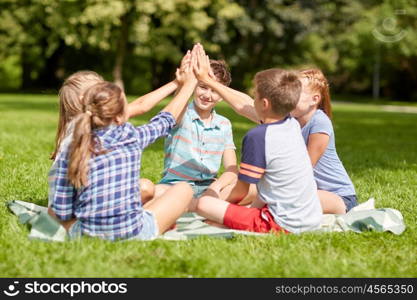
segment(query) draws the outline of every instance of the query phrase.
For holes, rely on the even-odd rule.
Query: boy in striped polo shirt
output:
[[[194,92],[194,100],[190,103],[185,111],[181,122],[170,133],[165,142],[165,154],[163,178],[155,187],[155,197],[159,196],[171,185],[183,181],[188,182],[192,187],[196,198],[206,194],[222,198],[226,198],[237,179],[237,163],[231,123],[227,118],[217,114],[214,110],[215,105],[222,100],[220,95],[209,87],[200,82]],[[210,60],[212,75],[219,82],[227,86],[231,83],[231,76],[224,61]],[[224,172],[220,177],[216,178],[222,162],[224,167]]]

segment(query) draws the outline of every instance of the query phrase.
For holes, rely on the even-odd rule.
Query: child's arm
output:
[[[182,112],[194,90],[197,83],[197,80],[193,74],[191,65],[188,65],[184,71],[184,83],[178,92],[166,107],[157,115],[151,119],[149,123],[138,127],[136,127],[138,142],[142,150],[162,136],[166,136],[169,132],[177,123]],[[192,58],[192,62],[196,60]]]
[[[265,174],[267,166],[266,163],[265,138],[265,133],[266,127],[258,126],[248,132],[243,139],[242,144],[242,150],[240,166],[238,177],[238,183],[232,191],[230,195],[226,200],[233,203],[241,201],[249,194],[250,184],[257,184]]]
[[[186,81],[179,91],[177,95],[173,99],[162,111],[150,120],[147,124],[140,126],[136,127],[138,142],[142,150],[154,142],[160,137],[168,135],[171,129],[175,126],[182,111],[182,110],[187,103],[189,98],[194,90],[197,81],[194,82],[192,79]]]
[[[180,119],[191,95],[193,93],[198,81],[193,72],[193,67],[196,61],[195,52],[194,48],[191,56],[190,63],[185,66],[182,73],[182,77],[184,82],[180,89],[178,93],[173,99],[162,111],[165,111],[171,113],[177,123]]]
[[[248,193],[250,184],[244,181],[240,180],[238,180],[236,184],[232,190],[229,196],[226,200],[228,202],[237,204],[238,203],[243,199],[245,198]]]
[[[255,208],[262,208],[264,207],[266,203],[261,200],[258,196],[256,196],[250,206],[250,207]]]
[[[256,113],[254,106],[254,100],[248,95],[244,93],[238,91],[226,86],[215,80],[211,78],[207,80],[203,80],[199,79],[218,93],[222,98],[224,100],[230,105],[235,112],[247,118],[256,123],[261,123]]]
[[[237,179],[238,168],[237,167],[237,161],[235,149],[236,149],[233,138],[232,126],[229,120],[224,120],[226,121],[222,121],[222,130],[224,137],[225,150],[223,151],[223,155],[222,160],[225,171],[216,181],[211,184],[209,188],[209,192],[214,192],[216,197],[220,197],[220,192],[228,186],[230,186],[226,189],[230,191],[231,187],[230,185],[234,185]],[[224,194],[221,198],[225,198]]]
[[[184,74],[184,70],[189,67],[190,67],[191,61],[191,52],[188,50],[181,63],[181,65],[179,69],[177,68],[175,75],[176,75],[176,80],[179,84],[181,86],[183,85],[185,81]],[[182,110],[177,120],[177,125],[175,126],[179,126],[187,109],[187,104]]]
[[[129,118],[144,114],[149,111],[166,97],[171,94],[178,88],[178,84],[176,80],[174,80],[153,91],[136,99],[128,105],[128,114]]]
[[[48,214],[52,217],[58,222],[67,230],[71,227],[71,225],[77,221],[76,217],[67,221],[61,221],[54,212],[51,207],[48,207]]]
[[[315,133],[309,135],[308,140],[307,148],[310,159],[313,167],[315,166],[321,157],[324,153],[328,145],[330,139],[329,135],[328,135],[324,133]]]
[[[177,78],[174,80],[151,92],[138,98],[132,102],[128,106],[128,114],[129,118],[139,115],[144,114],[149,111],[153,108],[160,102],[169,95],[176,91],[183,82],[178,80],[178,75]],[[184,66],[190,63],[191,54],[188,50],[182,59],[180,66],[182,71],[186,67]]]
[[[197,79],[205,84],[214,90],[239,114],[246,117],[255,122],[259,124],[259,119],[256,113],[254,106],[254,100],[248,95],[228,87],[222,84],[210,76],[210,64],[209,59],[201,45],[197,45],[197,63],[194,69]]]
[[[59,222],[67,229],[67,225],[71,225],[75,219],[74,214],[74,203],[76,195],[76,190],[71,184],[68,179],[68,161],[64,159],[64,155],[61,155],[57,162],[57,169],[55,177],[53,181],[53,188],[52,201],[51,205],[48,209],[48,214],[55,218]]]
[[[223,165],[225,170],[221,176],[208,187],[208,193],[213,192],[216,197],[219,197],[222,189],[227,186],[235,182],[237,178],[237,161],[236,154],[234,149],[226,149],[223,154]]]

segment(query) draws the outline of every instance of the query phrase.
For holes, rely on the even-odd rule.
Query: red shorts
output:
[[[272,215],[268,209],[266,205],[262,208],[249,208],[244,206],[240,206],[235,204],[229,204],[225,214],[223,222],[225,226],[234,229],[250,231],[254,232],[267,233],[272,231],[275,233],[290,233],[278,225],[274,220]]]

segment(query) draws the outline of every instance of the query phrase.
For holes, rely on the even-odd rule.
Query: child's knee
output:
[[[142,201],[144,203],[150,200],[154,197],[155,193],[155,186],[152,181],[148,180],[150,179],[142,178],[139,183],[140,184],[140,188]]]
[[[205,210],[205,209],[209,204],[210,206],[210,200],[211,202],[213,198],[214,200],[214,197],[208,196],[203,196],[199,198],[196,206],[197,210]]]
[[[191,199],[193,194],[194,193],[192,189],[191,185],[186,182],[182,182],[175,184],[175,187],[179,188],[184,195],[185,193],[185,195],[188,200],[189,197],[191,201]]]

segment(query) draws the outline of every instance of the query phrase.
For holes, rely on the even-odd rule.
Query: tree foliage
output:
[[[171,79],[176,66],[184,52],[196,42],[201,42],[213,58],[225,59],[231,67],[234,87],[243,89],[249,87],[254,73],[263,69],[275,67],[297,68],[317,66],[329,76],[334,92],[371,93],[374,86],[384,96],[413,100],[417,100],[414,86],[417,81],[417,8],[415,1],[399,0],[367,1],[327,0],[236,0],[65,0],[5,0],[0,3],[0,57],[2,61],[0,72],[0,87],[31,89],[56,89],[65,77],[78,69],[92,69],[101,73],[108,79],[123,84],[129,92],[144,92]]]

